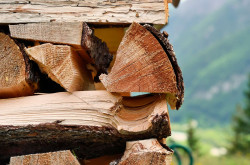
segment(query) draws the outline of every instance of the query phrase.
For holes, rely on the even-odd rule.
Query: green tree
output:
[[[245,98],[245,104],[242,108],[239,104],[236,108],[236,111],[233,117],[232,126],[233,131],[234,135],[232,140],[231,141],[231,146],[228,150],[232,153],[239,152],[246,153],[250,153],[250,75],[249,73],[248,79],[248,83],[246,91],[244,92]]]
[[[198,154],[199,154],[199,139],[196,134],[197,121],[193,120],[191,120],[191,122],[190,120],[188,124],[187,135],[187,141],[188,145],[192,150],[194,152]]]

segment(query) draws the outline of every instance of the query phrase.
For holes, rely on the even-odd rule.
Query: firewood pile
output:
[[[173,48],[169,41],[167,32],[160,33],[159,29],[167,22],[169,0],[141,0],[135,1],[91,0],[58,0],[50,1],[34,0],[10,1],[0,0],[0,158],[0,164],[8,163],[12,165],[25,164],[59,164],[93,164],[145,165],[149,164],[160,165],[171,164],[173,151],[166,146],[164,139],[171,135],[171,130],[167,103],[173,109],[179,109],[182,105],[184,94],[184,88],[182,74],[177,62]]]

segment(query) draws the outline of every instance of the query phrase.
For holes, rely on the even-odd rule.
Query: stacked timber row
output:
[[[70,162],[74,164],[117,164],[121,165],[132,164],[138,165],[157,164],[171,164],[172,151],[165,144],[164,139],[171,135],[171,130],[167,104],[173,109],[179,109],[182,104],[184,93],[184,88],[182,74],[177,62],[173,48],[168,39],[168,34],[155,29],[166,23],[168,16],[168,0],[110,1],[96,1],[61,0],[47,1],[38,0],[8,1],[0,0],[0,120],[0,164],[4,162],[12,164],[60,164]],[[130,96],[135,92],[148,92],[134,97]],[[61,150],[71,150],[77,156],[78,160],[68,151]]]

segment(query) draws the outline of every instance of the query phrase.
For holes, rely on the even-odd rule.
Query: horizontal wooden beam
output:
[[[76,22],[81,21],[85,22],[98,24],[102,23],[107,24],[125,24],[132,23],[133,21],[141,23],[166,24],[166,18],[168,11],[167,2],[164,6],[164,0],[142,0],[136,1],[118,0],[87,0],[83,1],[79,0],[24,0],[19,1],[11,0],[0,0],[0,23],[4,24],[19,23],[44,22],[51,22],[55,21],[60,22]]]
[[[171,133],[168,113],[165,95],[158,94],[141,97],[128,98],[117,95],[113,95],[106,91],[77,91],[79,92],[67,93],[67,92],[17,98],[13,99],[4,99],[0,100],[0,160],[11,156],[54,151],[61,150],[72,149],[82,157],[90,158],[110,153],[118,153],[123,151],[126,141],[151,138],[161,138],[169,136]]]

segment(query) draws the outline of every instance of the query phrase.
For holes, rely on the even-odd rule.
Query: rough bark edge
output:
[[[54,123],[47,123],[38,125],[18,126],[0,126],[0,161],[8,158],[12,156],[56,151],[61,150],[74,150],[78,157],[87,159],[109,154],[113,154],[122,153],[124,150],[126,141],[142,139],[156,138],[160,139],[171,135],[169,123],[165,115],[161,116],[156,116],[152,121],[152,128],[144,132],[129,134],[122,134],[118,132],[115,128],[111,127],[82,126],[72,125],[60,125],[61,120]]]
[[[112,60],[113,60],[113,56],[114,55],[110,54],[109,49],[107,46],[107,44],[97,37],[94,34],[93,30],[89,28],[89,26],[84,22],[83,24],[82,39],[81,41],[82,47],[86,49],[87,51],[87,52],[94,61],[94,64],[97,70],[97,74],[94,79],[95,82],[100,82],[99,77],[102,73],[106,74]]]
[[[159,42],[166,53],[167,54],[170,61],[174,70],[176,77],[177,87],[178,91],[177,96],[176,109],[178,110],[181,106],[183,102],[184,98],[184,84],[183,79],[182,72],[177,62],[177,61],[173,47],[170,43],[168,39],[168,34],[165,32],[161,33],[153,27],[147,24],[144,25],[144,26],[147,30],[151,32],[151,33],[158,41]]]

